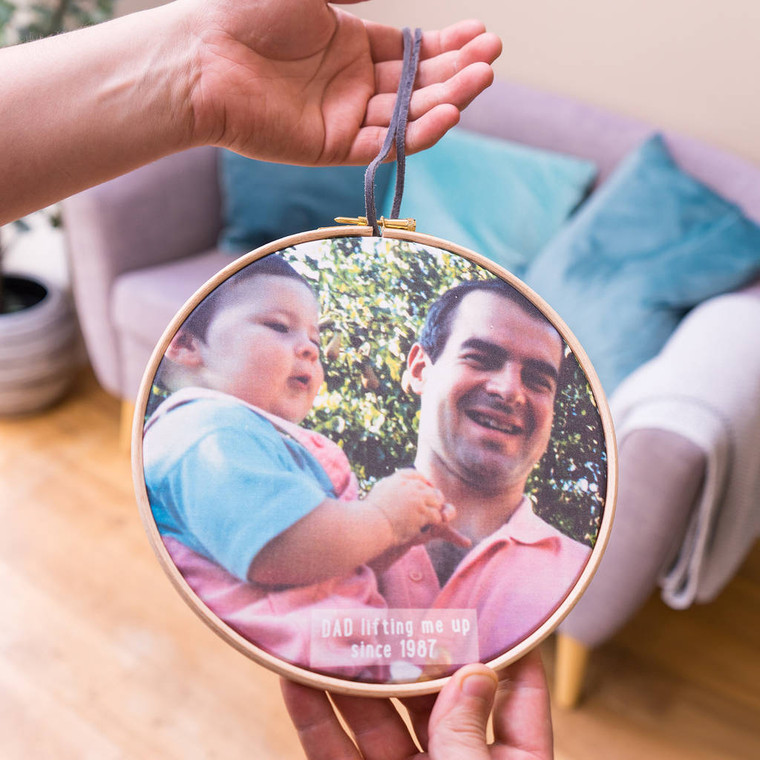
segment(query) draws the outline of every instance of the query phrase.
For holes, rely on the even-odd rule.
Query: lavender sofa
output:
[[[610,399],[619,441],[619,494],[616,521],[608,549],[595,579],[559,629],[556,701],[569,706],[578,699],[588,652],[612,636],[659,585],[667,602],[676,608],[714,599],[735,572],[760,533],[760,515],[753,498],[760,485],[760,343],[753,335],[760,320],[760,284],[712,299],[690,312],[660,355],[629,377]],[[75,297],[91,362],[102,385],[130,406],[151,352],[173,314],[203,282],[231,260],[215,247],[221,224],[220,196],[216,173],[217,149],[203,148],[172,156],[64,201],[64,212]],[[651,126],[567,99],[499,81],[467,108],[461,126],[483,133],[593,160],[603,181],[624,155],[653,131]],[[664,132],[678,165],[739,205],[760,223],[760,170],[734,156],[682,136]]]

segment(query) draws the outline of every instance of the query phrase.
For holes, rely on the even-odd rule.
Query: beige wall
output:
[[[374,0],[350,8],[364,17],[398,25],[420,26],[430,30],[466,17],[480,18],[504,40],[504,51],[496,66],[497,75],[570,95],[692,135],[737,152],[760,164],[760,0],[518,0]],[[147,3],[151,0],[121,0],[124,7]]]

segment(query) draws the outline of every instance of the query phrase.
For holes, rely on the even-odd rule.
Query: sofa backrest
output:
[[[617,163],[630,151],[654,131],[663,133],[677,163],[684,169],[730,200],[740,205],[749,216],[760,223],[760,168],[739,157],[691,138],[665,130],[659,130],[645,122],[576,101],[570,98],[534,89],[513,82],[497,81],[476,99],[463,113],[461,126],[482,133],[592,160],[600,169],[599,181],[603,182]]]
[[[217,177],[217,148],[203,147],[170,156],[70,197],[62,203],[66,242],[73,289],[83,334],[91,361],[101,383],[113,393],[121,394],[123,384],[118,336],[114,328],[111,311],[111,295],[114,282],[121,274],[202,252],[215,246],[221,223],[221,203]]]

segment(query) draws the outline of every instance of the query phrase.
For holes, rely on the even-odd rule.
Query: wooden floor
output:
[[[84,372],[70,398],[44,415],[0,422],[0,576],[3,580],[0,632],[0,757],[4,760],[145,758],[164,760],[201,758],[279,760],[302,757],[280,702],[276,678],[223,643],[180,600],[150,551],[133,498],[129,460],[117,447],[118,403],[99,390],[89,372]],[[653,599],[616,639],[593,654],[586,698],[578,711],[554,713],[557,760],[753,760],[760,758],[760,554],[756,550],[730,588],[713,604],[677,614]],[[545,646],[545,659],[551,671],[551,646]]]

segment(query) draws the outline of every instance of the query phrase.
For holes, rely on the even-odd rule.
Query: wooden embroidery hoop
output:
[[[190,313],[212,290],[249,264],[263,257],[307,242],[346,237],[373,237],[372,227],[361,224],[324,228],[282,238],[256,249],[234,261],[200,288],[177,313],[154,350],[139,390],[133,426],[132,468],[135,488],[141,516],[152,546],[163,568],[178,591],[198,616],[226,641],[251,659],[287,678],[314,687],[343,694],[382,697],[404,697],[437,692],[450,676],[430,680],[400,683],[381,683],[356,681],[313,671],[282,659],[266,651],[238,633],[208,608],[193,591],[172,560],[160,536],[148,497],[143,468],[143,427],[154,378],[159,364],[171,340]],[[580,598],[596,571],[608,540],[614,512],[617,487],[617,459],[614,433],[610,411],[598,378],[582,347],[556,312],[516,277],[481,255],[445,240],[404,229],[403,220],[393,220],[397,224],[382,224],[382,237],[418,244],[454,254],[479,266],[505,281],[534,304],[555,327],[584,372],[595,401],[603,433],[606,457],[606,483],[600,527],[592,552],[581,574],[557,608],[527,637],[486,663],[491,668],[500,669],[519,659],[551,634]]]

